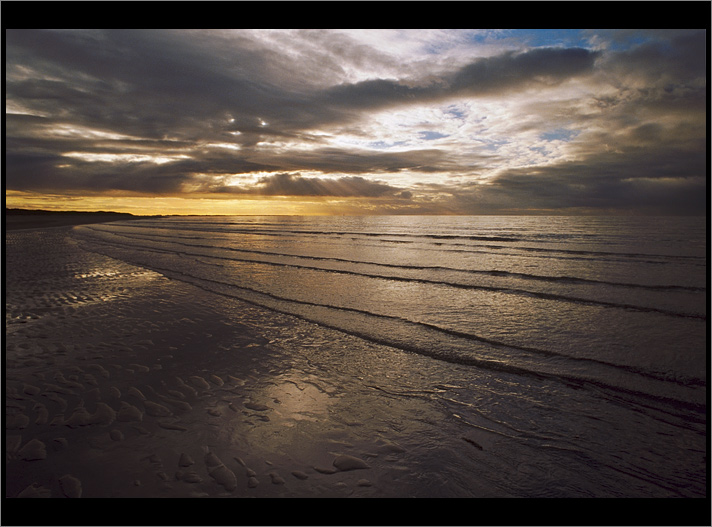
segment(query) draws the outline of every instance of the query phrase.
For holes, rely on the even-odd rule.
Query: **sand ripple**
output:
[[[75,477],[71,475],[67,474],[58,479],[61,486],[63,492],[66,497],[71,498],[80,498],[82,494],[82,488],[80,480]]]
[[[357,455],[340,454],[327,469],[317,469],[337,446],[299,429],[299,423],[318,424],[323,410],[290,406],[292,399],[306,403],[321,397],[320,405],[344,393],[313,374],[295,370],[284,391],[272,395],[275,368],[291,367],[265,338],[239,321],[253,316],[249,306],[216,306],[216,297],[196,288],[110,258],[82,251],[61,232],[45,236],[40,247],[35,238],[14,235],[10,247],[25,256],[8,260],[6,416],[7,497],[110,497],[279,496],[346,495],[364,487],[348,475],[353,470],[372,468]]]

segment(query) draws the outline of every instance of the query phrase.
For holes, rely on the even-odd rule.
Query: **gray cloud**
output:
[[[591,71],[598,53],[578,48],[573,49],[544,48],[518,53],[508,52],[499,56],[478,59],[455,72],[436,79],[429,77],[423,82],[408,80],[401,81],[380,79],[339,86],[327,90],[324,98],[327,103],[348,109],[370,109],[394,105],[409,104],[440,99],[445,99],[461,95],[482,95],[528,87],[539,84],[550,85]]]
[[[420,150],[411,150],[404,152],[376,152],[357,149],[350,150],[338,148],[323,148],[307,152],[287,151],[274,158],[269,155],[264,155],[265,160],[271,160],[283,170],[305,170],[320,171],[326,173],[393,173],[405,170],[417,172],[434,172],[457,168],[453,162],[449,160],[447,154],[441,150],[436,149]],[[255,155],[251,158],[256,160],[263,159],[261,155]]]
[[[604,213],[619,210],[639,213],[704,214],[706,210],[707,184],[705,173],[706,157],[704,147],[685,152],[673,146],[665,148],[657,144],[655,148],[633,149],[628,152],[607,152],[588,158],[582,162],[570,162],[538,167],[509,170],[485,185],[475,185],[465,188],[450,189],[453,196],[452,205],[461,213],[490,213],[494,211],[532,211],[537,210],[568,212]]]
[[[378,197],[397,194],[399,189],[381,182],[368,180],[357,176],[349,176],[332,179],[312,177],[304,177],[292,174],[281,173],[261,178],[255,186],[237,191],[238,193],[255,194],[270,196],[313,196],[336,197]]]
[[[562,80],[590,69],[595,53],[584,50],[541,49],[479,60],[434,82],[377,80],[342,85],[324,90],[286,90],[281,80],[291,75],[296,65],[287,66],[285,57],[275,52],[239,44],[244,40],[226,42],[224,38],[156,31],[128,30],[106,30],[100,33],[82,33],[33,30],[9,30],[7,39],[9,71],[7,89],[8,96],[54,116],[91,126],[118,128],[124,133],[157,138],[168,136],[192,138],[229,131],[266,135],[275,133],[275,128],[261,128],[258,118],[280,127],[281,133],[291,130],[305,130],[323,123],[347,118],[351,112],[388,105],[403,104],[452,96],[462,92],[481,93],[513,88],[543,78]],[[22,79],[20,63],[23,69],[32,68],[36,74]],[[229,114],[235,121],[226,123]]]
[[[641,210],[702,211],[705,176],[707,83],[705,31],[680,30],[661,33],[605,33],[607,45],[596,49],[545,47],[496,53],[445,69],[436,58],[430,70],[426,59],[399,68],[393,56],[345,36],[311,29],[260,39],[246,33],[156,30],[6,30],[6,189],[14,190],[85,192],[120,191],[137,194],[181,194],[191,189],[223,194],[397,198],[421,199],[425,211],[436,203],[462,212],[521,208],[604,209],[633,207]],[[359,131],[376,111],[451,101],[516,97],[525,92],[538,94],[510,124],[513,133],[559,126],[576,132],[568,142],[569,161],[503,169],[488,184],[470,184],[507,159],[481,147],[479,132],[471,132],[469,144],[453,146],[444,142],[395,152],[331,145],[320,126],[336,134],[344,130]],[[547,100],[547,91],[571,81],[584,82],[593,90],[589,98],[572,101]],[[442,174],[441,183],[414,184],[411,188],[389,183],[389,177],[405,173],[433,177]],[[400,75],[354,81],[349,67],[391,68]],[[261,174],[255,187],[225,185],[228,175]],[[169,158],[163,163],[150,162],[151,155]],[[90,160],[89,154],[110,156],[103,160]],[[431,136],[448,139],[444,133]]]
[[[508,52],[503,55],[479,60],[463,68],[452,77],[451,88],[455,93],[464,92],[474,94],[489,93],[542,83],[548,86],[552,83],[561,82],[570,78],[591,72],[595,61],[600,53],[579,48],[539,48],[521,53]]]

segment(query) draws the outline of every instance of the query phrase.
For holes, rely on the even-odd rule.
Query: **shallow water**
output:
[[[385,428],[418,460],[419,477],[398,478],[398,471],[388,471],[393,495],[559,497],[603,496],[626,497],[705,497],[707,344],[706,339],[706,232],[703,218],[381,217],[179,217],[74,227],[71,235],[83,248],[153,270],[213,293],[222,310],[242,310],[243,301],[255,306],[253,322],[283,351],[280,360],[300,362],[298,379],[281,372],[272,399],[297,382],[304,406],[289,414],[303,434],[324,435],[316,425],[325,415],[345,426],[364,427],[355,437],[364,438]],[[312,374],[320,389],[303,391],[305,364],[320,366]],[[337,419],[328,408],[339,398],[323,396],[331,390],[349,400]],[[298,321],[275,323],[276,317]]]

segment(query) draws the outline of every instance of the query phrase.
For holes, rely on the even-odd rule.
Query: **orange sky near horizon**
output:
[[[6,34],[5,194],[7,207],[52,210],[103,210],[144,215],[211,214],[367,215],[410,214],[705,214],[707,197],[706,30],[473,29],[269,30],[57,30],[7,29]]]
[[[374,214],[374,203],[362,198],[341,198],[313,197],[309,199],[288,196],[271,198],[257,197],[248,199],[204,197],[160,196],[118,196],[114,197],[100,196],[70,196],[24,193],[12,191],[6,191],[6,207],[17,209],[84,212],[105,211],[128,213],[136,215],[363,215]],[[388,210],[380,209],[375,213],[387,215]]]

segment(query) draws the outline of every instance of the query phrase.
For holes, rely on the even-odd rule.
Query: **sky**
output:
[[[57,210],[106,210],[144,214],[705,214],[707,195],[707,30],[447,29],[111,30],[7,30],[5,36],[6,80],[5,191],[6,207]]]

